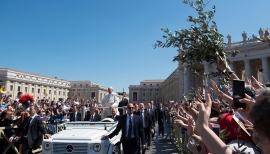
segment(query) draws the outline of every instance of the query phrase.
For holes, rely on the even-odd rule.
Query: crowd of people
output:
[[[189,138],[187,148],[195,154],[201,153],[252,153],[256,154],[263,153],[265,154],[270,153],[270,135],[268,130],[270,123],[269,117],[270,111],[270,90],[268,83],[263,84],[258,81],[252,75],[252,79],[247,78],[243,89],[244,93],[244,97],[240,97],[235,95],[242,88],[235,88],[232,81],[227,85],[218,86],[214,80],[210,80],[211,88],[202,95],[202,88],[197,89],[196,97],[186,101],[172,102],[156,104],[152,101],[148,103],[129,103],[124,93],[121,101],[113,92],[113,87],[108,87],[108,93],[100,103],[94,99],[85,101],[76,97],[72,99],[54,101],[46,99],[38,100],[34,101],[29,95],[19,92],[15,99],[11,99],[9,93],[2,93],[0,100],[0,112],[1,116],[0,123],[0,127],[11,126],[11,129],[6,129],[5,132],[10,142],[16,141],[31,136],[33,139],[32,144],[39,134],[29,134],[21,129],[34,122],[39,126],[32,128],[37,130],[47,137],[55,133],[55,123],[63,123],[69,121],[100,121],[105,118],[110,118],[118,122],[116,129],[112,133],[103,135],[104,139],[111,138],[122,131],[121,141],[124,153],[146,153],[150,146],[155,133],[159,136],[164,137],[164,123],[170,118],[174,118],[174,125],[181,127],[182,131],[181,139],[186,133]],[[217,68],[229,74],[232,80],[240,80],[230,67],[224,60],[223,64],[218,64]],[[37,146],[31,146],[28,138],[28,142],[23,141],[24,145],[22,149],[32,149]],[[8,144],[2,138],[1,149],[5,148]],[[43,127],[39,124],[43,121],[49,127]],[[86,108],[86,115],[82,115],[83,108]],[[125,115],[123,108],[117,108],[127,106]],[[17,130],[12,128],[15,125],[19,126]],[[214,99],[213,93],[219,99]],[[19,135],[19,139],[14,137]],[[19,147],[20,144],[14,144]],[[29,154],[29,151],[24,152]],[[23,98],[27,96],[27,99]]]
[[[185,133],[188,135],[189,139],[186,147],[195,154],[211,153],[220,154],[243,153],[256,154],[263,153],[265,154],[270,153],[270,137],[269,133],[270,123],[269,117],[270,111],[270,92],[269,83],[262,84],[252,76],[252,79],[246,79],[246,81],[239,80],[238,76],[233,71],[224,61],[222,64],[217,64],[217,68],[229,74],[231,80],[229,84],[227,85],[218,86],[214,80],[210,80],[210,88],[203,96],[201,88],[198,89],[195,97],[187,101],[171,102],[168,103],[169,112],[171,117],[174,118],[174,124],[182,128],[182,132],[181,139]],[[236,81],[245,82],[243,88],[239,85],[233,85]],[[218,96],[218,99],[213,99],[214,95]],[[243,96],[239,98],[239,96],[243,91]],[[224,66],[228,66],[225,69]]]

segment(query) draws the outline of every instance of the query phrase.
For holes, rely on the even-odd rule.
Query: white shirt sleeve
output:
[[[108,101],[108,95],[104,95],[106,96],[101,100],[100,105],[102,105]]]

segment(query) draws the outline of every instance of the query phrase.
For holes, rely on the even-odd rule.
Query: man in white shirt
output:
[[[113,93],[113,89],[114,88],[110,87],[108,89],[108,93],[110,94],[108,94],[104,97],[100,103],[100,105],[104,107],[108,107],[117,108],[119,103],[119,99],[115,93]],[[102,113],[102,119],[107,117],[107,116],[111,115],[111,109],[109,108],[105,108],[103,112]]]

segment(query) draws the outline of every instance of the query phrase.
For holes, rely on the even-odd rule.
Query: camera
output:
[[[261,68],[260,67],[259,72],[263,72],[263,69]]]

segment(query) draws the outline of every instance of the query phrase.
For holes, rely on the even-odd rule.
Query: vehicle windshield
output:
[[[114,125],[116,123],[114,122],[69,122],[67,123],[66,124],[66,128],[71,128],[78,127],[76,128],[80,127],[78,128],[89,127],[87,128],[92,127],[110,127]]]

